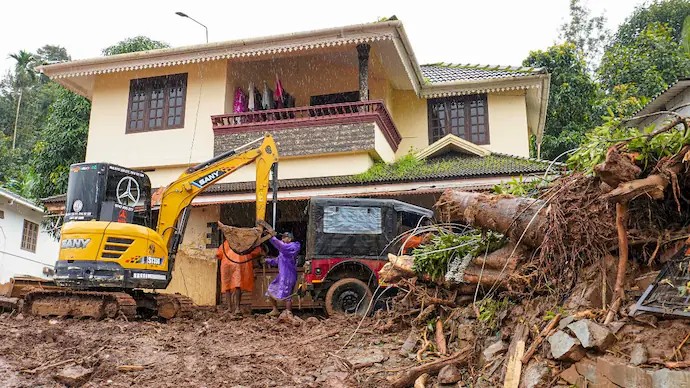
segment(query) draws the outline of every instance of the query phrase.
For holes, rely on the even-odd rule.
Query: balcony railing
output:
[[[224,134],[248,131],[256,131],[277,130],[289,128],[373,122],[377,124],[393,150],[397,150],[401,137],[382,100],[374,100],[357,102],[289,108],[215,115],[211,117],[213,128],[215,134]]]

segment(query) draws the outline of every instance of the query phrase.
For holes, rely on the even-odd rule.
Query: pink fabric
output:
[[[234,103],[234,110],[233,108],[234,113],[246,112],[247,110],[247,99],[245,94],[243,90],[239,87],[238,87],[235,92]]]

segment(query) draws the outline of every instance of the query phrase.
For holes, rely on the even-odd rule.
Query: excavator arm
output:
[[[257,223],[265,219],[267,200],[271,171],[273,171],[273,198],[275,207],[276,192],[278,151],[273,138],[269,133],[265,136],[233,150],[228,151],[200,164],[189,168],[175,181],[170,184],[162,194],[157,227],[157,231],[162,237],[168,248],[170,257],[174,257],[181,242],[189,215],[191,201],[214,183],[231,174],[240,168],[256,161],[256,217]],[[262,233],[263,227],[257,227],[249,230],[249,234],[253,235]],[[246,245],[242,250],[254,247]],[[241,228],[235,228],[238,232],[242,232]],[[254,145],[261,142],[259,146]]]

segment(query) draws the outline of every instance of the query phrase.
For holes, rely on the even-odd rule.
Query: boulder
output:
[[[648,359],[648,355],[646,347],[640,343],[636,343],[633,347],[630,356],[630,361],[632,365],[638,366],[646,363]]]
[[[93,369],[83,367],[78,365],[73,365],[75,366],[70,366],[63,369],[60,372],[53,376],[55,380],[69,387],[77,387],[81,386],[87,382],[93,373]]]
[[[462,375],[458,369],[455,365],[447,365],[441,369],[438,375],[438,382],[441,384],[454,384],[462,379]]]
[[[652,388],[673,387],[690,387],[690,371],[686,370],[676,370],[662,369],[652,373]]]
[[[562,361],[576,362],[583,358],[585,354],[585,351],[578,340],[572,337],[563,331],[559,330],[548,338],[547,340],[550,346],[552,358]]]
[[[614,343],[615,337],[608,329],[588,319],[585,319],[572,323],[567,326],[576,336],[584,348],[589,349],[594,348],[601,352],[605,351],[608,347]]]
[[[501,340],[500,340],[488,346],[482,353],[480,363],[484,365],[492,360],[498,356],[506,352],[508,348],[508,344]]]
[[[535,388],[548,387],[551,376],[551,370],[545,362],[538,362],[534,361],[529,363],[522,373],[521,382],[520,386],[526,388]]]
[[[567,317],[562,318],[559,322],[558,326],[560,330],[562,330],[566,328],[567,326],[575,321],[575,317],[571,316],[567,316]]]

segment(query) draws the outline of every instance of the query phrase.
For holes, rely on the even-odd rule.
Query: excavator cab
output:
[[[71,165],[70,169],[64,222],[93,220],[135,224],[152,228],[151,205],[151,185],[148,176],[142,172],[107,163],[83,163]]]

